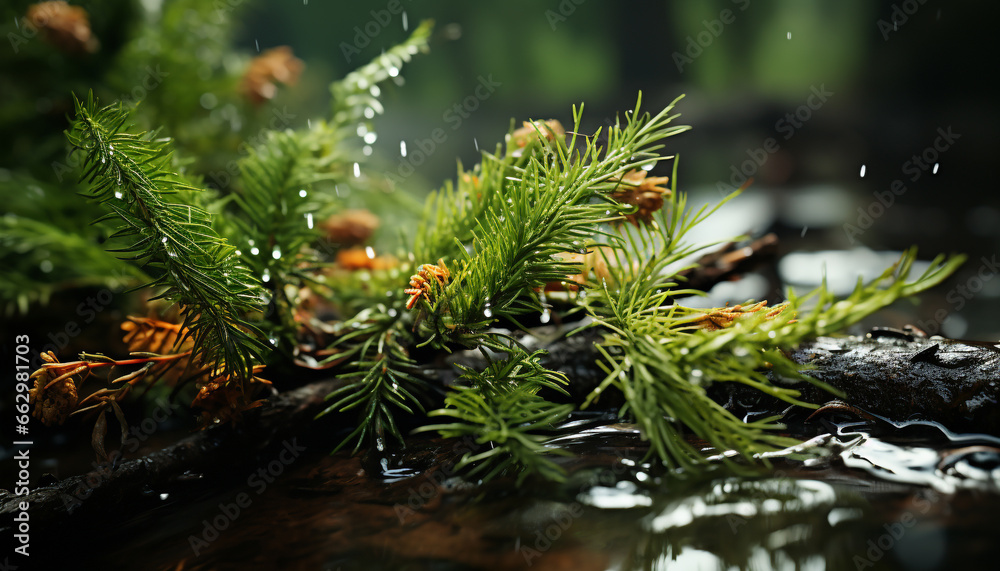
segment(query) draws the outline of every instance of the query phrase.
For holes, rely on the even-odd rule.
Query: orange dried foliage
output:
[[[78,387],[89,374],[89,365],[78,362],[61,364],[53,352],[47,351],[40,356],[46,364],[31,374],[30,378],[34,379],[34,387],[29,390],[29,404],[34,405],[32,415],[47,426],[62,425],[76,407],[79,399]]]
[[[69,5],[64,1],[59,0],[38,3],[30,6],[26,13],[26,20],[37,29],[42,31],[46,40],[63,52],[72,54],[85,53],[92,53],[98,50],[99,43],[92,33],[87,12],[83,7]]]
[[[433,294],[431,283],[437,282],[439,288],[443,288],[447,284],[450,279],[450,272],[442,260],[438,259],[438,265],[426,264],[422,265],[416,274],[411,277],[409,283],[410,287],[403,291],[411,296],[406,305],[406,309],[412,309],[421,297],[425,297],[428,302],[433,302],[432,296]]]
[[[647,171],[634,169],[619,178],[612,178],[611,182],[617,181],[621,183],[618,190],[612,193],[611,197],[621,203],[629,204],[638,207],[636,212],[626,215],[626,219],[637,227],[640,221],[649,224],[652,220],[652,214],[662,208],[665,199],[671,197],[671,190],[658,185],[667,183],[668,177],[647,177]]]
[[[768,308],[766,300],[746,306],[736,305],[731,307],[715,308],[694,318],[689,325],[708,331],[713,331],[729,327],[738,319],[761,312],[766,312],[763,319],[773,319],[782,313],[788,306],[784,304]]]
[[[199,391],[192,402],[192,406],[202,409],[202,424],[204,428],[214,421],[235,423],[241,419],[243,412],[261,406],[266,399],[257,400],[252,402],[248,399],[266,386],[272,386],[270,381],[255,376],[264,369],[264,365],[254,365],[253,370],[253,375],[246,385],[246,392],[240,382],[220,375],[212,378],[200,386]]]
[[[347,210],[332,216],[322,223],[321,227],[332,242],[344,246],[354,246],[365,243],[380,225],[379,218],[367,210]]]
[[[248,100],[257,105],[273,98],[277,92],[277,86],[275,82],[293,86],[298,80],[304,66],[303,62],[294,56],[289,46],[279,46],[265,51],[251,61],[249,66],[243,77],[241,90]]]

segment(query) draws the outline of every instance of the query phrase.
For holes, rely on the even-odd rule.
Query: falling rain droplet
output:
[[[408,31],[408,17],[407,12],[404,11],[402,14],[402,26],[404,31]]]
[[[932,170],[932,174],[937,174],[939,169],[939,163],[935,163]]]
[[[802,229],[800,236],[800,237],[804,237],[805,235],[808,230],[808,226],[804,226]]]
[[[478,153],[479,151],[479,147],[477,138],[474,137],[474,141],[475,149]]]
[[[266,283],[267,282],[269,282],[271,278],[270,273],[268,269],[265,269],[261,277],[262,281]]]
[[[791,32],[787,32],[787,39],[790,40],[791,38]]]
[[[259,43],[257,39],[255,37],[255,42],[256,50],[259,54],[260,50]]]
[[[866,165],[863,164],[861,167],[860,172],[860,177],[864,178],[866,171]]]
[[[313,214],[311,213],[306,213],[305,218],[306,216],[307,226],[309,229],[313,229],[314,225]]]
[[[400,152],[402,157],[406,157],[407,155],[407,150],[405,141],[400,140]]]
[[[353,170],[355,178],[360,177],[360,167],[359,163],[355,162],[354,165]]]
[[[281,258],[282,253],[279,246],[275,246],[272,251],[272,258],[276,260]]]

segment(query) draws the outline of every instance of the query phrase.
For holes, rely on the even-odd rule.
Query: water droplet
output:
[[[932,170],[932,174],[937,174],[939,169],[939,163],[935,163],[933,166]]]
[[[366,254],[369,259],[373,259],[375,258],[375,254],[374,249],[370,246],[366,246],[365,250]]]
[[[372,96],[376,98],[380,96],[380,89],[378,85],[373,85],[370,89],[369,91]]]
[[[546,324],[550,322],[551,318],[551,314],[548,308],[545,308],[540,317],[540,321],[542,324]]]
[[[259,254],[259,249],[256,247],[251,247],[250,253],[255,256]]]
[[[307,118],[307,127],[312,130],[311,119]]]
[[[266,283],[270,281],[271,277],[269,270],[265,268],[263,272],[261,277],[262,281]]]
[[[353,168],[354,176],[356,177],[360,177],[360,167],[359,163],[355,162]]]
[[[164,235],[161,239],[161,242],[165,244],[168,242],[168,238],[165,236]]]
[[[160,500],[165,501],[169,498],[169,493],[160,493],[159,496]]]
[[[123,195],[121,191],[117,191],[117,189],[114,193],[116,199],[122,199],[123,197]]]
[[[475,149],[478,153],[479,151],[479,147],[477,138],[474,137],[474,141]]]
[[[402,14],[402,26],[404,31],[408,31],[408,17],[407,12],[404,11]]]
[[[374,118],[375,113],[373,108],[369,107],[368,107],[363,111],[364,115],[367,119],[371,119]]]
[[[101,163],[106,163],[106,161],[105,157],[102,156],[101,159]]]
[[[866,165],[863,164],[861,167],[860,172],[860,177],[864,178],[866,171]]]
[[[300,189],[299,194],[299,195],[301,198],[305,198],[307,195],[308,194],[306,190],[304,189]]]
[[[400,153],[402,157],[406,157],[407,155],[407,150],[405,141],[400,140]]]
[[[234,252],[236,256],[242,256],[242,254],[241,250],[238,249]]]
[[[255,44],[256,50],[259,54],[260,51],[259,42],[255,37]]]
[[[389,68],[388,73],[390,77],[397,77],[399,74],[399,69],[394,66]]]
[[[800,236],[800,237],[804,237],[805,235],[808,230],[808,226],[804,226],[802,229]]]
[[[363,138],[364,142],[368,144],[373,144],[377,139],[377,134],[373,132],[368,132],[370,133],[365,134]]]
[[[487,306],[484,310],[484,316],[488,318],[492,317],[493,314],[491,309],[488,307]]]
[[[787,32],[787,39],[790,40],[791,38],[791,32]]]
[[[362,150],[364,155],[367,156],[371,156],[373,152],[373,148],[369,145],[365,145]]]
[[[53,264],[50,260],[46,259],[41,261],[39,266],[40,270],[44,273],[50,273],[54,268]]]
[[[686,355],[689,353],[689,349],[685,347],[682,347],[679,352],[680,352],[681,355]]]
[[[314,227],[313,213],[306,213],[305,218],[306,216],[307,226],[309,229],[313,229]]]
[[[390,317],[396,317],[398,312],[397,311],[395,308],[390,308],[387,313]]]
[[[273,259],[277,260],[281,258],[281,254],[282,254],[281,250],[279,246],[275,246],[272,251],[272,255]]]

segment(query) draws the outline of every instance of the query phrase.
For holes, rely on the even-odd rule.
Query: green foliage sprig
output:
[[[444,437],[471,437],[477,444],[488,448],[480,453],[467,453],[457,465],[457,469],[469,467],[469,475],[488,480],[505,471],[515,471],[519,482],[533,473],[554,480],[563,479],[565,471],[548,457],[554,454],[566,454],[561,449],[545,445],[547,438],[543,433],[566,419],[574,408],[572,404],[555,404],[538,395],[539,390],[547,389],[565,393],[563,386],[569,382],[565,376],[545,369],[540,363],[541,351],[528,353],[522,349],[508,348],[509,358],[496,360],[480,346],[488,365],[481,371],[461,366],[462,374],[458,383],[445,398],[445,408],[432,411],[429,415],[449,417],[453,422],[420,427],[421,431],[436,430]]]
[[[260,331],[245,316],[261,310],[260,284],[234,253],[235,248],[224,241],[213,229],[208,213],[193,205],[170,202],[171,194],[197,190],[171,171],[171,153],[168,140],[155,138],[154,133],[132,133],[129,128],[129,114],[120,103],[100,108],[91,94],[85,103],[76,100],[76,116],[66,134],[72,146],[83,154],[84,180],[91,185],[86,195],[100,202],[109,212],[104,218],[121,224],[114,237],[133,239],[132,243],[115,251],[157,274],[152,285],[164,287],[159,297],[180,304],[185,326],[194,338],[196,355],[203,363],[215,363],[234,379],[247,380],[252,377],[252,368],[267,348],[259,339]]]

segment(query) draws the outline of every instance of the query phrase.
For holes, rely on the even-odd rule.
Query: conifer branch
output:
[[[91,186],[85,195],[99,202],[111,212],[100,220],[116,220],[121,224],[114,236],[134,239],[131,244],[115,252],[159,274],[151,285],[165,287],[158,297],[180,304],[185,326],[189,329],[194,340],[194,354],[204,363],[216,363],[227,377],[246,381],[252,378],[252,369],[266,347],[258,338],[259,330],[245,319],[247,314],[260,311],[261,293],[259,284],[246,267],[239,264],[233,248],[212,229],[210,217],[204,210],[187,204],[170,202],[172,194],[196,190],[171,171],[171,153],[167,139],[155,139],[152,133],[134,133],[130,131],[129,114],[120,104],[99,108],[91,93],[85,104],[76,100],[76,117],[66,135],[74,148],[84,153],[84,180]]]

